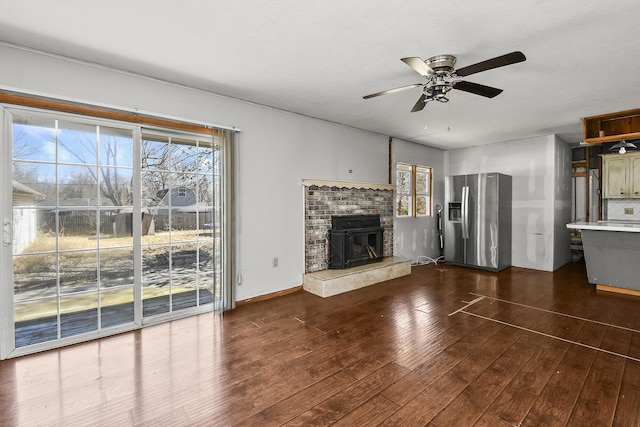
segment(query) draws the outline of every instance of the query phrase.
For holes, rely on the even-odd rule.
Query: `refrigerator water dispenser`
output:
[[[462,219],[462,212],[461,203],[459,202],[450,202],[448,205],[448,217],[449,221],[461,221]]]

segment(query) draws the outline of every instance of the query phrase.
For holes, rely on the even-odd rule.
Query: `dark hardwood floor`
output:
[[[0,424],[32,426],[129,426],[210,426],[327,425],[350,426],[640,426],[640,298],[597,291],[587,283],[583,264],[571,263],[554,273],[512,268],[497,274],[441,264],[414,267],[409,276],[326,299],[302,292],[243,306],[231,312],[197,316],[75,346],[0,362]]]

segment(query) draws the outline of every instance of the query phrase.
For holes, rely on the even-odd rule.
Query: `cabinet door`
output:
[[[627,177],[627,159],[620,157],[616,157],[614,158],[604,158],[603,198],[628,198]]]
[[[630,164],[629,167],[629,198],[640,198],[640,157],[635,156],[629,159]]]

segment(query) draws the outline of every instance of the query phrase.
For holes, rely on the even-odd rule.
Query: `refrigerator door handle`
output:
[[[462,204],[461,208],[462,212],[461,211],[462,217],[462,235],[463,239],[469,239],[469,235],[468,212],[469,188],[467,185],[462,188]]]
[[[465,194],[466,186],[462,186],[461,197],[461,225],[462,237],[463,241],[466,237],[465,220],[466,207],[465,206]]]

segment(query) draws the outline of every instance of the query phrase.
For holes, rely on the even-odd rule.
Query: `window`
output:
[[[415,180],[415,196],[416,216],[431,216],[431,168],[420,166],[414,166],[416,179]]]
[[[401,217],[412,216],[413,209],[412,204],[413,174],[411,165],[402,164],[398,163],[396,170],[396,216]]]
[[[430,167],[398,163],[396,167],[396,217],[411,217],[432,216],[431,181],[432,170]]]

